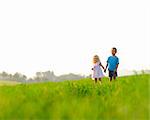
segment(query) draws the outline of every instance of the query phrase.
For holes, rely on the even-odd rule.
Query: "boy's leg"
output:
[[[117,72],[114,72],[113,78],[115,79],[113,80],[116,80],[117,74]]]
[[[112,77],[113,77],[112,71],[109,70],[109,74],[110,82],[112,81]]]
[[[113,76],[114,80],[116,80],[116,75]]]
[[[110,83],[112,81],[112,77],[110,77]]]

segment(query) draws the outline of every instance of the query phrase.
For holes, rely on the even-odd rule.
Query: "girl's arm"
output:
[[[104,69],[105,69],[103,65],[100,63],[99,65]]]

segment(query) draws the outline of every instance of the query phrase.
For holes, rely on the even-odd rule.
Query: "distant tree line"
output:
[[[43,72],[36,72],[35,76],[31,78],[29,78],[25,75],[18,72],[17,72],[14,74],[10,74],[6,72],[4,72],[0,73],[0,80],[16,81],[21,82],[39,82],[52,81],[56,82],[56,81],[71,80],[76,80],[80,79],[85,78],[85,76],[74,74],[73,73],[57,76],[55,75],[53,71],[47,71]]]
[[[0,80],[4,80],[17,81],[23,82],[23,81],[27,80],[27,76],[17,72],[14,74],[10,74],[6,72],[2,72],[1,74],[0,72]]]

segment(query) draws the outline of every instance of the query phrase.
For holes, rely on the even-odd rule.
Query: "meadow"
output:
[[[20,84],[20,82],[12,81],[8,81],[0,80],[0,86],[7,85],[11,85],[9,86],[14,85]]]
[[[90,78],[79,80],[72,81],[54,82],[37,83],[29,84],[16,84],[14,85],[4,84],[0,86],[0,119],[20,119],[37,119],[46,120],[44,119],[57,120],[61,119],[64,120],[79,120],[83,119],[92,120],[146,120],[150,119],[150,98],[149,100],[150,92],[149,86],[150,84],[150,74],[142,74],[140,75],[136,75],[123,77],[119,77],[116,81],[109,82],[108,78],[103,79],[102,85],[98,84],[94,84],[94,83]]]

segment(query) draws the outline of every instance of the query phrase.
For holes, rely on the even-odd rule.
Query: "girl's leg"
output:
[[[102,82],[100,77],[99,80],[100,85]]]
[[[95,78],[95,83],[97,83],[97,78]]]

